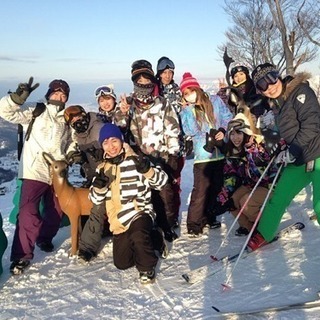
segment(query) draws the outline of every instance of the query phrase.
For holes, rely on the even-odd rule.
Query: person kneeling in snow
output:
[[[156,248],[165,258],[166,252],[165,243],[162,236],[158,249],[154,243],[154,226],[155,214],[151,201],[151,188],[161,190],[166,184],[168,177],[164,171],[150,165],[150,161],[145,157],[138,157],[133,151],[128,144],[124,143],[120,129],[114,124],[107,123],[100,129],[99,140],[104,151],[103,162],[98,167],[90,189],[90,197],[94,205],[89,218],[82,233],[79,245],[79,258],[83,260],[88,261],[97,254],[101,241],[101,235],[103,227],[103,216],[106,210],[110,226],[110,230],[113,234],[113,257],[115,266],[123,270],[135,266],[139,271],[141,283],[145,284],[154,282],[155,276],[155,269],[158,259],[154,252]]]

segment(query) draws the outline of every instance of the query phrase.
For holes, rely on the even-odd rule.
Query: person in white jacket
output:
[[[11,93],[0,100],[0,116],[10,122],[23,125],[27,125],[34,121],[29,137],[25,139],[20,160],[18,178],[22,180],[19,210],[12,247],[10,273],[15,274],[21,274],[33,259],[35,244],[42,250],[50,253],[53,249],[52,239],[58,231],[63,213],[55,196],[48,165],[42,155],[43,151],[49,153],[57,160],[66,158],[68,152],[75,151],[76,145],[72,140],[71,129],[66,123],[64,117],[64,108],[69,96],[70,89],[68,84],[63,80],[54,80],[49,84],[49,88],[45,96],[46,100],[42,113],[33,120],[36,104],[29,104],[25,103],[31,92],[37,88],[39,84],[32,85],[33,81],[32,76],[27,83],[20,83],[15,93]],[[43,200],[43,215],[39,213],[40,200]]]

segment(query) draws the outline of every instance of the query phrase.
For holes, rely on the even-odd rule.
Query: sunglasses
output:
[[[168,68],[171,69],[175,69],[175,66],[173,62],[169,59],[164,59],[160,61],[157,67],[158,70],[164,70]]]
[[[75,117],[81,116],[86,114],[85,110],[81,107],[77,106],[71,106],[66,109],[65,108],[64,115],[65,120],[69,125]]]
[[[269,85],[275,85],[279,78],[279,73],[275,71],[273,71],[268,73],[256,82],[256,88],[262,92],[267,90]]]

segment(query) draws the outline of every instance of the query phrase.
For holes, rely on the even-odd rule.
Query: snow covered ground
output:
[[[157,269],[157,279],[155,284],[145,286],[139,285],[137,269],[133,268],[125,271],[116,270],[112,261],[112,243],[107,238],[98,257],[88,265],[84,266],[77,263],[77,257],[69,257],[70,241],[70,227],[61,228],[54,241],[56,250],[52,253],[46,254],[36,248],[35,257],[31,266],[22,276],[11,277],[8,270],[10,263],[9,259],[14,227],[7,219],[13,206],[12,200],[16,185],[15,181],[5,183],[7,193],[0,197],[0,208],[4,222],[4,229],[9,241],[9,246],[3,257],[4,272],[0,277],[0,319],[149,319],[218,319],[223,317],[212,308],[213,306],[223,311],[240,311],[265,307],[271,307],[311,300],[316,297],[320,287],[319,269],[320,265],[320,228],[316,222],[309,219],[313,214],[311,199],[311,187],[306,188],[297,196],[282,220],[281,227],[300,221],[306,224],[305,230],[294,232],[284,238],[265,247],[240,260],[232,275],[231,281],[232,289],[223,292],[221,284],[225,282],[232,267],[225,268],[216,274],[192,285],[185,282],[181,275],[189,270],[210,263],[209,255],[215,253],[233,221],[229,212],[218,218],[222,220],[222,229],[207,230],[201,239],[191,240],[186,235],[186,222],[187,201],[192,185],[192,160],[188,160],[183,172],[182,219],[178,240],[169,245],[170,253],[167,259],[159,261]],[[232,316],[227,319],[320,319],[320,308],[307,310],[294,310],[278,312],[270,312],[258,315]],[[219,255],[237,253],[246,239],[235,237],[233,230],[226,244],[220,251]]]

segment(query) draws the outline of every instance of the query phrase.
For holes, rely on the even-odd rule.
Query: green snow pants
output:
[[[258,225],[258,230],[268,242],[272,240],[276,234],[278,227],[287,208],[296,195],[304,188],[311,183],[313,187],[313,208],[317,216],[318,223],[320,224],[320,158],[315,160],[315,166],[313,172],[305,172],[305,165],[299,166],[295,166],[290,164],[284,168],[278,182],[277,183],[271,198],[267,203],[264,210]]]

